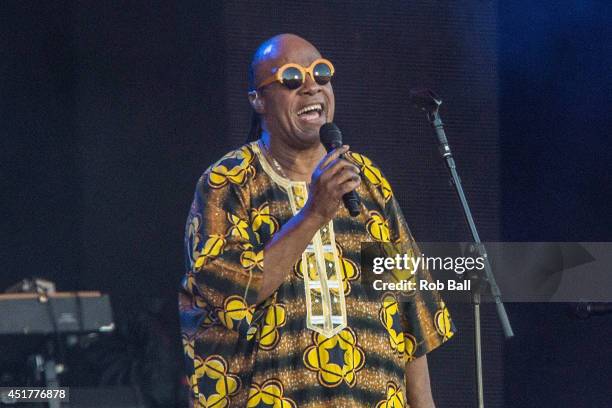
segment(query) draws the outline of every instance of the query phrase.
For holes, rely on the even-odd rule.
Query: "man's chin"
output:
[[[293,136],[295,142],[299,144],[302,148],[306,148],[311,147],[320,143],[320,139],[319,132],[321,125],[312,123],[306,125],[302,124],[294,127]]]
[[[312,147],[320,145],[320,138],[319,131],[320,127],[313,128],[311,129],[303,129],[296,133],[296,140],[304,147]]]

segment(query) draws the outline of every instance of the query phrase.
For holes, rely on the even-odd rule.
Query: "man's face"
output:
[[[335,100],[331,83],[320,85],[314,81],[310,74],[306,74],[305,82],[299,88],[292,90],[277,82],[268,85],[258,91],[264,103],[264,109],[263,116],[267,130],[273,137],[282,138],[285,143],[297,148],[309,147],[319,143],[319,130],[322,125],[333,120]],[[263,50],[266,57],[256,68],[256,84],[260,83],[265,79],[274,74],[276,70],[286,63],[294,63],[307,67],[315,60],[321,57],[316,48],[306,41],[298,37],[289,37],[272,44],[271,48]],[[303,113],[303,108],[320,103],[321,110]]]

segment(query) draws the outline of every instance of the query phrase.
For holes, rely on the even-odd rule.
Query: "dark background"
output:
[[[337,2],[262,1],[245,6],[242,2],[137,2],[124,3],[60,1],[50,2],[3,2],[0,11],[0,116],[2,211],[0,289],[28,276],[43,276],[55,281],[60,290],[93,289],[111,293],[118,332],[86,350],[75,350],[67,381],[91,383],[138,383],[156,406],[170,406],[178,397],[181,362],[175,294],[183,271],[182,232],[197,178],[210,163],[245,140],[249,122],[246,71],[250,55],[260,41],[280,32],[295,32],[311,40],[335,65],[336,121],[354,150],[363,152],[379,163],[389,178],[416,238],[423,241],[467,240],[469,236],[430,131],[423,117],[408,104],[407,91],[416,86],[432,87],[445,99],[441,112],[482,240],[551,241],[611,241],[612,221],[608,206],[612,199],[610,123],[611,7],[604,1],[508,2],[483,1]],[[517,338],[504,344],[493,309],[484,307],[485,395],[489,407],[600,407],[612,405],[611,316],[576,321],[566,305],[521,304],[507,307]],[[439,407],[473,407],[471,316],[465,304],[452,307],[460,335],[430,356],[434,394]],[[22,355],[13,351],[0,358],[4,375],[21,366]],[[23,342],[4,338],[3,351]]]

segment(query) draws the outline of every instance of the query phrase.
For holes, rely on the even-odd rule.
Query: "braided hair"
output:
[[[254,110],[252,111],[250,129],[247,138],[246,142],[249,143],[258,140],[261,136],[262,131],[261,118],[260,114]],[[256,91],[255,78],[255,71],[254,67],[257,56],[257,51],[253,57],[249,65],[248,74],[249,91]]]

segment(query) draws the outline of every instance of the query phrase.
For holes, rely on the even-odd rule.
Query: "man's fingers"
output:
[[[346,193],[352,191],[356,188],[361,184],[361,180],[360,176],[347,169],[343,172],[338,177],[334,178],[334,185],[333,189],[334,193],[341,197]]]
[[[345,194],[354,190],[361,184],[361,180],[360,178],[354,179],[356,178],[351,178],[350,180],[342,184],[339,189],[340,197],[341,197]]]
[[[349,170],[355,174],[359,174],[361,169],[343,158],[338,158],[333,162],[329,164],[327,168],[324,169],[324,174],[326,178],[334,178],[338,176],[342,171]]]
[[[339,186],[344,183],[350,180],[360,179],[359,174],[354,168],[356,166],[348,165],[350,166],[345,166],[334,175],[332,180],[335,185]]]
[[[335,160],[342,154],[348,151],[349,150],[349,146],[348,145],[344,145],[340,147],[333,150],[326,155],[321,161],[318,166],[320,169],[324,170],[326,166],[328,166],[331,162]]]

